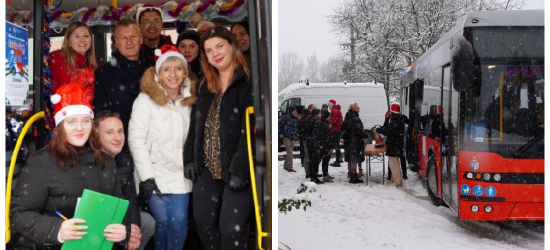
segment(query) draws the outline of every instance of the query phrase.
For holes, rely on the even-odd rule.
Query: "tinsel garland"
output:
[[[191,3],[183,1],[179,2],[171,1],[155,5],[149,3],[143,4],[137,4],[133,6],[128,5],[118,8],[104,6],[90,7],[84,7],[72,12],[61,10],[50,13],[51,27],[56,28],[66,27],[70,23],[76,21],[81,21],[86,23],[91,26],[98,25],[110,25],[124,17],[133,17],[139,7],[157,7],[162,11],[162,15],[165,20],[177,20],[183,22],[187,22],[192,15],[197,12],[201,14],[206,20],[211,20],[215,18],[222,18],[233,22],[240,21],[247,16],[247,12],[245,4],[245,0],[234,0],[230,3],[225,3],[221,1],[207,0],[203,2],[197,1]]]
[[[43,80],[42,78],[44,88],[43,89],[43,97],[45,117],[45,142],[49,141],[51,137],[51,132],[55,127],[55,125],[52,114],[53,106],[50,99],[52,87],[51,80],[51,69],[49,65],[50,59],[50,14],[46,11],[44,13],[43,46]],[[45,9],[49,9],[49,1],[44,1]]]

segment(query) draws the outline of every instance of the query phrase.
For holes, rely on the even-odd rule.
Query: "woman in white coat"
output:
[[[183,176],[183,149],[189,130],[191,106],[196,99],[191,87],[195,85],[191,83],[185,58],[177,52],[177,47],[170,45],[165,45],[155,53],[158,58],[155,66],[147,69],[141,80],[141,92],[134,103],[129,128],[128,140],[141,188],[141,195],[149,202],[149,206],[156,221],[155,250],[182,250],[187,233],[189,195],[192,190],[192,182]]]

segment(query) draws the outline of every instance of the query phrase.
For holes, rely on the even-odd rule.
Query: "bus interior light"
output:
[[[493,209],[492,206],[488,205],[484,207],[485,211],[485,212],[490,213],[494,210]]]
[[[490,65],[486,68],[491,69],[492,69],[496,67],[495,65]]]
[[[473,179],[473,173],[469,172],[470,173],[467,173],[466,177],[469,179]]]
[[[473,213],[474,211],[474,213],[478,212],[479,208],[477,205],[472,205],[471,209]]]
[[[489,181],[491,177],[492,176],[488,173],[484,173],[483,175],[483,179],[486,181]]]
[[[499,174],[494,174],[493,179],[498,182],[499,181],[501,180],[501,175]]]

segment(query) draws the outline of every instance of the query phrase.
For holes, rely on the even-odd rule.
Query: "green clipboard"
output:
[[[103,234],[106,227],[111,224],[121,224],[129,205],[128,201],[123,199],[86,189],[85,188],[76,208],[74,218],[80,218],[86,221],[85,225],[88,226],[87,234],[82,237],[82,239],[66,241],[62,246],[62,250],[111,250],[114,242],[107,241]]]

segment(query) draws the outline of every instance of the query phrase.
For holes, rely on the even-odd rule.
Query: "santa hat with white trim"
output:
[[[66,118],[75,115],[89,115],[92,119],[94,116],[93,111],[92,111],[90,94],[94,95],[86,86],[84,83],[69,83],[64,85],[63,85],[56,90],[56,94],[51,96],[51,101],[54,106],[54,117],[56,126],[62,121]]]

